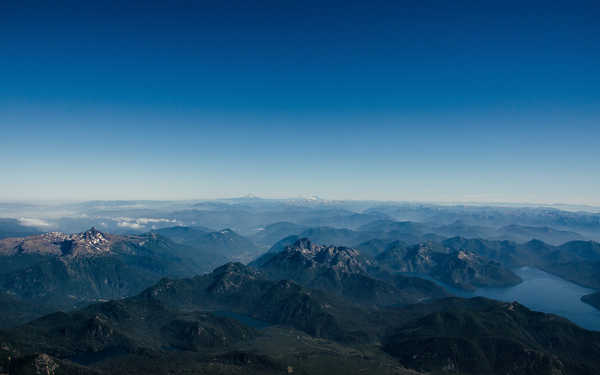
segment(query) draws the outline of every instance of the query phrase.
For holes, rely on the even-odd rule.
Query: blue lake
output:
[[[509,302],[516,301],[534,310],[563,316],[581,327],[592,330],[600,331],[600,310],[582,302],[580,298],[584,295],[594,292],[594,290],[582,287],[536,268],[528,267],[522,267],[512,271],[522,278],[523,282],[516,286],[504,288],[480,288],[473,292],[466,291],[455,288],[423,275],[413,275],[428,279],[443,287],[451,293],[457,296],[466,298],[481,296],[492,299]],[[232,312],[222,311],[212,311],[213,314],[235,319],[246,325],[260,329],[269,326],[270,324],[250,317]]]
[[[508,302],[516,301],[533,310],[559,315],[564,317],[584,328],[600,331],[600,311],[580,300],[582,296],[594,292],[594,290],[585,288],[535,268],[529,267],[522,267],[512,271],[524,280],[521,284],[506,288],[480,288],[473,292],[468,292],[454,288],[434,280],[438,284],[443,286],[450,292],[460,297],[469,297],[480,296]]]

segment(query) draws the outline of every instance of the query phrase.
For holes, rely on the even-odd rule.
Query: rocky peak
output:
[[[60,232],[50,232],[39,235],[20,238],[11,238],[0,240],[0,254],[10,255],[19,253],[24,254],[33,254],[52,255],[64,257],[89,256],[109,254],[112,243],[113,236],[107,235],[92,227],[92,228],[84,232],[73,234],[68,234]]]
[[[272,259],[273,263],[285,261],[287,263],[294,259],[302,259],[302,264],[309,264],[313,266],[325,266],[338,270],[351,273],[361,273],[366,272],[366,268],[371,265],[371,261],[362,258],[359,251],[355,249],[344,247],[328,246],[316,245],[306,238],[302,238],[294,243],[294,245],[288,247],[281,253]]]
[[[474,253],[462,250],[461,250],[456,253],[457,258],[461,260],[469,262],[469,261],[473,261],[477,257]]]
[[[432,256],[434,252],[433,251],[427,244],[422,243],[422,244],[415,245],[413,249],[414,258],[416,259],[420,259],[421,261],[432,262]]]
[[[88,230],[77,235],[80,239],[93,243],[98,243],[102,242],[107,241],[106,237],[103,233],[99,231],[94,227],[93,227]]]
[[[221,294],[229,293],[243,289],[245,285],[247,285],[249,281],[259,278],[259,273],[238,262],[230,262],[214,270],[210,275],[213,279],[213,283],[209,286],[209,290],[214,293]]]
[[[97,255],[109,253],[111,242],[105,234],[92,227],[87,231],[69,236],[61,246],[64,255],[78,256],[85,255]]]
[[[316,246],[311,243],[311,241],[307,238],[301,238],[296,241],[293,245],[289,246],[288,245],[284,251],[298,251],[302,253],[309,254],[314,253],[316,248]]]
[[[233,278],[232,277],[243,279],[256,279],[261,277],[260,272],[253,269],[241,263],[237,262],[231,262],[226,264],[215,269],[211,274],[215,279]]]

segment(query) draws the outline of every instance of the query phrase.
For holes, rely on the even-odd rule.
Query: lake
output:
[[[424,275],[412,275],[428,279],[443,287],[451,293],[457,296],[467,298],[478,296],[509,302],[516,301],[533,310],[559,315],[564,317],[584,328],[592,330],[600,331],[600,311],[589,305],[582,302],[580,298],[584,295],[592,293],[594,290],[582,287],[536,268],[528,267],[523,267],[512,270],[524,281],[518,285],[505,288],[480,288],[473,292],[458,289]],[[226,311],[211,312],[216,315],[235,319],[246,325],[259,329],[267,327],[269,323],[257,320],[248,316]]]
[[[501,288],[480,288],[473,292],[467,292],[436,281],[450,292],[460,297],[469,297],[480,296],[508,302],[516,301],[533,310],[556,314],[564,317],[584,328],[600,331],[600,311],[580,300],[582,296],[594,292],[594,290],[585,288],[535,268],[529,267],[524,267],[512,270],[523,279],[522,283],[513,287]]]

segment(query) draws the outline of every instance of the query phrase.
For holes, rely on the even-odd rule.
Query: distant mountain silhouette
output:
[[[186,255],[200,263],[207,262],[213,266],[219,265],[229,261],[240,261],[247,262],[256,257],[260,252],[259,248],[251,241],[247,238],[238,234],[230,229],[225,229],[218,231],[209,230],[208,228],[186,227],[171,227],[157,230],[153,232],[164,236],[179,244],[185,245],[195,250]]]

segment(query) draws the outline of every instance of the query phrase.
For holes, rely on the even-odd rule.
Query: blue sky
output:
[[[251,5],[246,2],[156,2],[95,2],[60,2],[47,5],[10,1],[0,4],[0,176],[0,199],[191,199],[254,194],[271,198],[314,194],[328,198],[447,201],[560,202],[600,204],[600,6],[591,2],[481,4],[477,2],[263,2]]]

